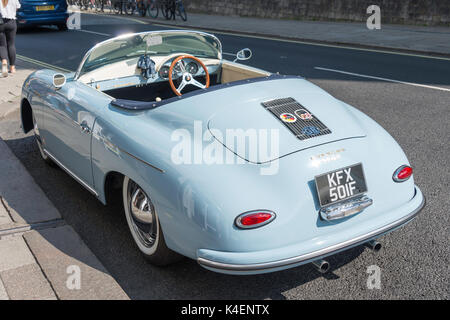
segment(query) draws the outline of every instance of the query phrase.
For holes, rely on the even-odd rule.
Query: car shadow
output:
[[[365,249],[361,247],[356,247],[328,258],[331,268],[329,273],[321,274],[310,264],[278,272],[258,275],[236,276],[216,273],[202,268],[194,261],[187,258],[166,268],[156,267],[148,263],[135,246],[128,228],[120,199],[107,206],[102,205],[98,200],[61,169],[47,165],[41,160],[33,137],[29,135],[18,139],[5,139],[6,143],[26,168],[69,225],[78,233],[87,245],[131,299],[286,299],[282,292],[301,286],[318,279],[329,281],[340,279],[335,271],[358,257]],[[80,261],[94,268],[103,269],[88,261]],[[65,251],[65,247],[52,243],[58,249]],[[64,253],[71,255],[70,251]],[[75,258],[84,259],[80,256]]]
[[[56,26],[45,25],[41,26],[28,26],[24,25],[26,26],[19,26],[17,30],[17,33],[22,34],[43,34],[54,33],[58,33],[60,32]]]

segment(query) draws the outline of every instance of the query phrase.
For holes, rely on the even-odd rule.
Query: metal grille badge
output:
[[[307,108],[303,106],[294,99],[289,97],[289,98],[276,99],[264,102],[262,104],[265,109],[269,111],[287,127],[298,139],[303,140],[323,135],[330,134],[331,130],[312,114]]]

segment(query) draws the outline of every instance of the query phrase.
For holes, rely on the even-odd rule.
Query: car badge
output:
[[[310,136],[314,136],[320,134],[321,130],[314,126],[307,126],[302,129],[302,133],[305,135]]]
[[[284,113],[280,115],[280,117],[283,122],[292,123],[296,122],[297,119],[293,114],[289,113]]]
[[[312,120],[313,118],[312,114],[307,111],[304,109],[299,109],[295,111],[295,115],[297,115],[300,119],[305,120]]]

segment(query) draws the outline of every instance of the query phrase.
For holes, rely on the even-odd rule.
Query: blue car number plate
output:
[[[36,11],[51,11],[55,10],[55,9],[54,5],[49,5],[47,6],[36,6]]]
[[[361,194],[367,192],[367,188],[362,165],[361,163],[355,165],[343,168],[320,175],[316,176],[315,179],[316,187],[321,207],[327,206]]]

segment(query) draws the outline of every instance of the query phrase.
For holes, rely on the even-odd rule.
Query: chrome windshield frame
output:
[[[137,35],[152,34],[175,33],[180,33],[197,34],[210,37],[215,39],[219,45],[218,51],[219,51],[218,59],[222,62],[222,44],[220,40],[215,36],[209,33],[199,31],[191,30],[162,30],[157,31],[148,31],[144,32],[132,33],[123,34],[113,38],[111,38],[96,44],[96,45],[87,51],[77,69],[74,76],[73,81],[77,81],[81,75],[81,71],[86,61],[94,50],[98,49],[101,46],[119,39],[133,36]]]

